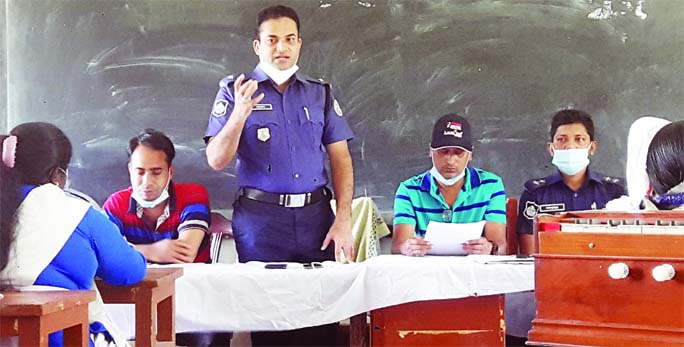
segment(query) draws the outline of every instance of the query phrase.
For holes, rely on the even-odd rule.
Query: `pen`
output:
[[[309,112],[307,107],[303,107],[304,110],[306,115],[308,121],[309,120],[310,122],[310,117]]]

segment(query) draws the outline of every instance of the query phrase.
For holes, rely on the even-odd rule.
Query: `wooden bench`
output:
[[[48,335],[53,332],[63,330],[64,346],[79,346],[88,347],[89,341],[88,304],[95,299],[95,291],[37,291],[15,292],[2,292],[3,297],[0,301],[0,337],[19,336],[19,346],[41,347],[48,346]]]
[[[135,285],[126,287],[119,287],[110,285],[101,280],[96,280],[97,285],[104,302],[110,304],[135,304],[136,333],[135,337],[136,347],[175,346],[175,307],[174,303],[175,285],[175,280],[183,274],[183,268],[148,268],[146,276],[141,282]]]

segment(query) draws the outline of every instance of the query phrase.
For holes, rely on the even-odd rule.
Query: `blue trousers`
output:
[[[334,260],[334,243],[330,244],[326,250],[321,252],[320,248],[335,218],[328,199],[324,199],[316,203],[298,208],[289,208],[240,197],[235,201],[232,225],[239,262],[257,261],[270,262],[308,262]]]
[[[323,251],[319,250],[335,218],[328,198],[313,204],[298,208],[289,208],[239,197],[235,200],[232,225],[239,262],[257,261],[268,262],[315,262],[335,259],[333,242]],[[253,346],[336,346],[338,323],[288,331],[256,332],[251,333]]]

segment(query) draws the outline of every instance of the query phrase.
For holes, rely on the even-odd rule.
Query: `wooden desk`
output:
[[[375,310],[370,313],[371,325],[370,340],[371,346],[504,346],[505,338],[504,301],[504,295],[491,295],[487,296],[459,298],[455,299],[422,301],[402,304]]]
[[[95,291],[28,291],[26,292],[3,292],[4,298],[0,299],[0,336],[4,337],[13,336],[19,336],[19,346],[41,347],[48,346],[48,334],[57,331],[63,330],[64,346],[80,346],[87,347],[89,343],[88,304],[95,299]]]
[[[267,331],[295,329],[340,321],[354,316],[353,323],[358,320],[365,325],[366,312],[410,302],[489,296],[534,289],[534,265],[486,265],[476,261],[471,257],[409,257],[397,255],[381,255],[360,263],[344,264],[326,262],[322,268],[312,269],[295,268],[281,270],[265,269],[263,264],[256,263],[236,264],[182,264],[183,274],[176,282],[175,312],[176,332],[211,331]],[[105,305],[109,315],[125,336],[134,336],[136,327],[132,322],[135,315],[133,305]],[[496,317],[501,317],[497,310]]]
[[[126,304],[135,304],[135,311],[136,327],[135,336],[136,346],[142,347],[163,346],[175,346],[175,306],[174,302],[175,286],[175,280],[183,275],[183,268],[148,268],[146,276],[143,281],[133,286],[123,287],[112,286],[101,280],[96,280],[97,286],[105,303]]]

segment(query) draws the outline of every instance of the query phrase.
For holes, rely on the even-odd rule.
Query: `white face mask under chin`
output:
[[[465,167],[464,169],[460,174],[450,179],[445,178],[437,169],[434,165],[433,166],[430,171],[431,176],[433,177],[440,183],[447,186],[451,186],[455,184],[465,176]]]
[[[141,197],[139,191],[134,190],[132,196],[141,207],[146,208],[153,208],[155,207],[169,198],[168,188],[170,181],[169,181],[159,197],[151,201],[145,200]]]
[[[575,175],[588,166],[590,162],[589,157],[589,147],[586,148],[561,150],[553,148],[553,157],[552,164],[556,166],[563,174],[570,175]]]
[[[298,70],[298,66],[294,65],[290,68],[286,70],[280,70],[270,64],[260,63],[259,64],[260,69],[272,80],[278,85],[282,84],[289,80]]]

